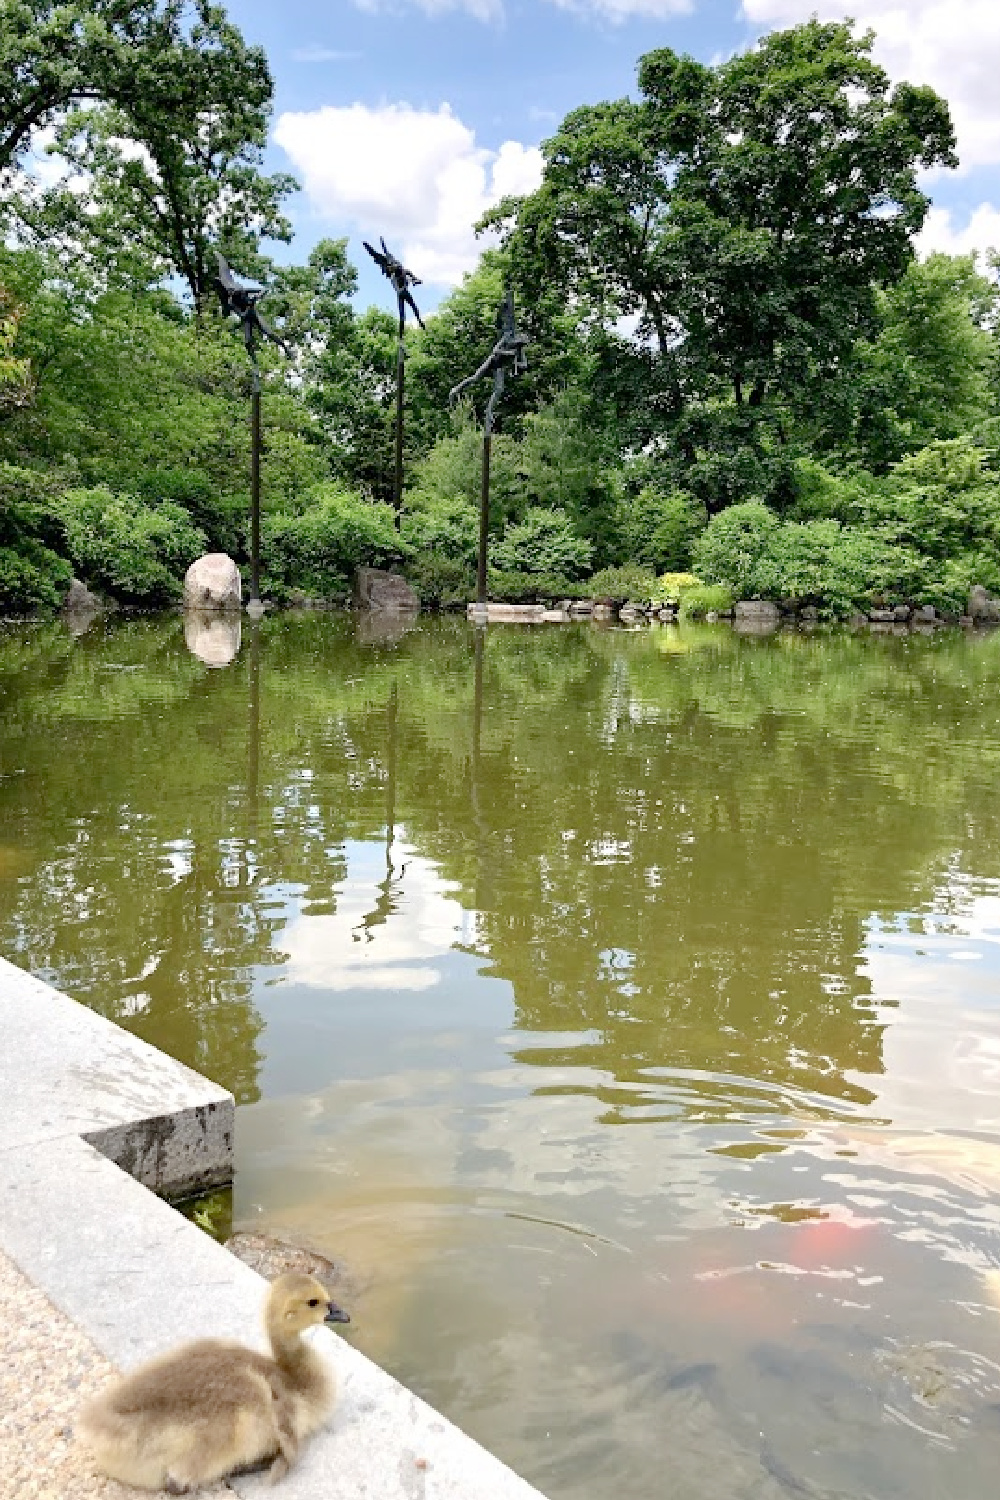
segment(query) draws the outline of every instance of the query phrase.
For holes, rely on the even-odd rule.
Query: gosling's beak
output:
[[[342,1323],[347,1324],[351,1321],[347,1312],[332,1300],[328,1304],[328,1310],[323,1322],[330,1324]]]

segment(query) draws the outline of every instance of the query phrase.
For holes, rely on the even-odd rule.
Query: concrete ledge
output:
[[[0,1100],[0,1151],[74,1134],[84,1137],[141,1183],[162,1195],[177,1198],[232,1181],[235,1104],[228,1092],[41,981],[0,958]]]
[[[476,623],[543,623],[546,613],[545,605],[537,604],[512,604],[491,602],[484,605],[472,602],[467,605],[467,618]]]
[[[0,1131],[0,1248],[112,1362],[125,1368],[190,1338],[212,1334],[256,1343],[265,1282],[141,1184],[171,1184],[219,1174],[232,1157],[232,1099],[225,1092],[42,983],[0,959],[0,1095],[5,1105]],[[288,1500],[540,1500],[538,1492],[333,1332],[321,1328],[312,1335],[336,1369],[340,1394],[331,1428],[307,1444],[302,1461],[279,1486]],[[230,1484],[243,1497],[275,1494],[263,1476],[241,1476]],[[143,1182],[127,1174],[134,1166]]]

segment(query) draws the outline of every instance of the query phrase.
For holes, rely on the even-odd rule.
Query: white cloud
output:
[[[975,253],[983,264],[986,250],[1000,251],[1000,210],[988,202],[979,205],[960,228],[955,224],[953,211],[942,207],[932,207],[917,241],[918,253],[923,257],[937,251],[952,255]]]
[[[408,0],[408,2],[432,18],[456,10],[464,10],[477,19],[483,21],[494,21],[502,19],[504,13],[503,0]],[[357,8],[370,13],[395,10],[399,8],[400,0],[353,0]]]
[[[634,17],[656,20],[693,10],[693,0],[546,0],[558,8],[617,24]],[[353,0],[358,9],[372,13],[396,10],[400,4],[409,4],[432,18],[461,9],[482,22],[496,22],[505,18],[504,0]]]
[[[959,154],[964,169],[1000,164],[1000,111],[997,107],[997,80],[1000,75],[1000,4],[995,0],[852,0],[848,6],[844,0],[743,0],[743,11],[751,21],[772,27],[796,24],[817,13],[822,20],[841,20],[848,11],[862,29],[870,27],[876,32],[875,56],[893,77],[917,84],[930,84],[950,102],[957,133]]]
[[[548,0],[561,9],[596,17],[616,25],[634,17],[649,19],[661,19],[673,15],[688,13],[693,9],[692,0]]]
[[[452,286],[475,265],[485,242],[474,237],[473,223],[504,194],[530,192],[541,182],[540,150],[509,140],[493,151],[477,146],[474,134],[444,103],[438,110],[423,110],[401,103],[372,108],[361,104],[280,115],[274,134],[301,176],[313,208],[324,217],[353,226],[367,237],[384,234],[391,247],[423,281]]]

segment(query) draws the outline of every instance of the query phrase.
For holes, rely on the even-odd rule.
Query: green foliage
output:
[[[760,502],[751,502],[733,506],[713,517],[694,548],[693,565],[698,576],[709,583],[725,583],[737,598],[766,597],[771,578],[761,571],[762,560],[768,556],[780,524],[778,517]]]
[[[708,519],[704,506],[683,491],[672,490],[665,493],[652,485],[647,485],[633,498],[620,500],[617,513],[620,554],[656,571],[687,569],[690,562],[692,547]]]
[[[626,602],[649,603],[660,597],[656,577],[650,569],[637,564],[608,567],[594,573],[587,583],[587,596],[596,599],[606,598],[619,605]]]
[[[589,586],[559,574],[535,572],[507,571],[490,567],[488,571],[488,592],[491,599],[513,603],[544,603],[589,596]]]
[[[205,549],[205,537],[180,507],[168,501],[153,507],[134,495],[116,494],[104,486],[87,489],[70,489],[55,504],[64,525],[67,551],[82,579],[129,605],[151,607],[163,606],[179,596],[183,572]]]
[[[662,602],[674,605],[678,605],[686,591],[700,584],[700,580],[693,573],[679,572],[668,572],[661,575],[657,581],[657,591],[658,597]]]
[[[703,619],[710,613],[721,615],[727,614],[733,608],[733,596],[731,590],[724,584],[705,584],[697,583],[683,591],[680,601],[680,613],[682,618],[692,620]]]
[[[71,570],[64,558],[58,555],[60,533],[51,513],[53,496],[58,487],[58,478],[0,462],[0,613],[16,615],[56,609],[64,598],[70,582]]]
[[[478,547],[478,511],[466,500],[456,496],[424,496],[418,497],[410,495],[411,508],[403,513],[401,535],[415,553],[422,553],[474,565]]]
[[[297,590],[323,599],[343,599],[349,595],[353,573],[358,566],[384,567],[404,557],[410,549],[394,528],[394,515],[391,506],[370,502],[334,482],[315,487],[299,514],[279,512],[264,517],[261,550],[265,590],[280,599]]]
[[[507,527],[501,540],[491,549],[498,570],[514,573],[553,575],[571,579],[578,578],[589,570],[592,549],[590,543],[578,535],[564,510],[533,507],[527,510],[522,520]]]
[[[523,286],[534,294],[560,287],[567,304],[586,307],[607,331],[626,315],[636,319],[636,341],[609,339],[608,352],[621,352],[625,375],[647,375],[645,403],[632,384],[628,405],[644,422],[653,411],[660,433],[670,432],[688,464],[709,458],[682,420],[692,411],[715,411],[725,401],[753,424],[809,410],[826,384],[837,380],[856,340],[873,327],[876,288],[896,283],[912,258],[912,237],[922,224],[930,201],[918,185],[918,169],[956,162],[948,107],[928,88],[897,85],[871,59],[873,37],[855,35],[850,24],[812,22],[765,36],[758,45],[711,67],[663,48],[645,55],[638,66],[639,97],[576,108],[544,147],[543,185],[527,198],[502,202],[485,221],[505,231],[505,246]],[[755,493],[743,483],[727,499]],[[707,485],[695,491],[712,504]]]

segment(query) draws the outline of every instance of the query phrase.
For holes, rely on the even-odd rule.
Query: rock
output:
[[[613,619],[615,614],[614,606],[612,604],[603,602],[595,602],[592,608],[592,617],[594,621],[609,621]]]
[[[862,628],[868,624],[868,616],[858,611],[852,611],[849,615],[847,621],[848,626],[855,629]]]
[[[266,1279],[272,1280],[285,1273],[292,1272],[314,1276],[329,1292],[335,1288],[344,1289],[346,1283],[350,1289],[356,1291],[357,1287],[341,1268],[326,1257],[303,1247],[269,1235],[247,1232],[235,1232],[224,1244],[224,1248]]]
[[[892,624],[895,620],[895,615],[893,609],[877,608],[873,608],[869,610],[868,618],[871,622],[879,624]]]
[[[663,607],[658,611],[657,618],[664,623],[673,623],[676,619],[676,611],[670,607]]]
[[[1000,600],[991,597],[982,585],[974,585],[970,591],[967,609],[967,614],[975,623],[1000,623]]]
[[[390,611],[400,613],[417,613],[420,608],[419,596],[400,574],[370,568],[362,567],[357,569],[354,590],[354,601],[356,606],[363,609]]]
[[[737,625],[746,624],[777,626],[780,618],[780,612],[778,606],[772,602],[761,600],[741,600],[735,604],[735,620]]]
[[[355,637],[358,643],[365,646],[391,645],[401,640],[403,636],[414,628],[416,623],[416,615],[411,612],[406,613],[385,611],[361,611],[355,617]]]
[[[623,623],[630,624],[637,623],[642,617],[642,612],[634,606],[627,604],[621,607],[618,614],[619,620]]]
[[[102,610],[103,606],[99,597],[95,594],[80,580],[74,577],[71,581],[67,595],[62,608],[66,614],[93,614]]]
[[[897,623],[904,623],[909,620],[911,612],[908,606],[904,604],[896,605],[893,611],[894,617]]]
[[[201,555],[188,569],[184,581],[183,604],[185,609],[212,610],[239,610],[242,602],[242,587],[240,574],[235,562],[225,552]]]
[[[588,618],[593,614],[594,605],[589,601],[578,600],[571,603],[569,612],[572,618]]]
[[[543,622],[550,623],[567,623],[570,617],[568,612],[559,608],[545,609],[542,616]]]
[[[915,623],[922,623],[926,624],[933,623],[936,619],[936,612],[933,605],[927,604],[917,608],[913,611],[912,618]]]
[[[541,623],[545,612],[544,606],[540,604],[519,604],[496,602],[491,602],[484,605],[470,603],[467,607],[467,617],[477,623],[499,622],[514,623]]]
[[[819,609],[815,606],[810,605],[803,607],[800,613],[800,619],[806,623],[816,623],[819,618]]]
[[[238,653],[241,642],[241,616],[231,611],[190,609],[184,613],[184,629],[185,643],[189,651],[210,667],[217,668],[229,665]]]
[[[713,624],[718,622],[720,617],[718,611],[710,610],[706,612],[704,618],[706,623]]]

